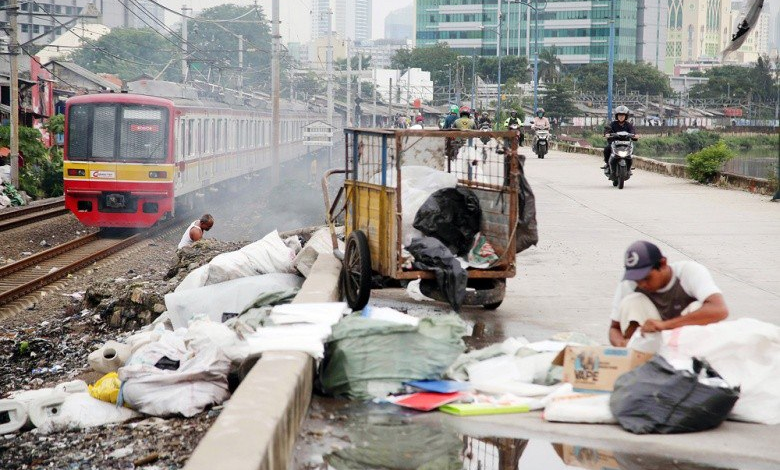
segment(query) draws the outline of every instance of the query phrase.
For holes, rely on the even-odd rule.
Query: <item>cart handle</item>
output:
[[[336,235],[334,219],[332,216],[334,209],[341,197],[343,190],[343,186],[339,191],[334,200],[332,206],[329,197],[329,190],[328,179],[335,174],[347,174],[347,169],[330,169],[325,172],[322,178],[322,185],[325,207],[326,220],[331,236],[331,238],[334,254],[338,259],[343,260],[343,255],[338,249],[337,235]]]

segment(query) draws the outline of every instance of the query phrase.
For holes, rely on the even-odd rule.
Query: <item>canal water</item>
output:
[[[748,151],[739,151],[736,156],[725,164],[722,171],[737,174],[765,179],[777,177],[777,168],[779,156],[777,148],[769,148],[765,149],[752,149]],[[644,154],[638,156],[659,160],[665,162],[686,164],[686,154],[682,153],[676,154],[652,155]]]
[[[429,420],[419,420],[421,413],[388,404],[350,402],[314,396],[308,418],[297,439],[291,469],[352,470],[376,469],[425,470],[765,470],[752,464],[721,466],[686,461],[670,457],[633,453],[538,440],[466,434]]]

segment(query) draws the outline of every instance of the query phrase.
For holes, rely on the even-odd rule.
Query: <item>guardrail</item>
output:
[[[718,172],[714,180],[714,185],[766,195],[773,195],[776,189],[772,181],[765,179],[724,172]],[[686,165],[666,162],[634,155],[632,167],[679,178],[691,179]],[[599,148],[585,147],[557,142],[553,144],[558,150],[569,153],[576,153],[593,155],[603,158],[603,149]]]

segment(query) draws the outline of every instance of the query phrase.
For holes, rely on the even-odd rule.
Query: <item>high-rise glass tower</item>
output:
[[[526,6],[504,0],[486,0],[479,2],[464,0],[415,0],[415,42],[417,46],[433,45],[437,42],[445,42],[462,54],[496,55],[498,15],[500,11],[503,15],[501,38],[501,50],[503,55],[522,55],[529,56],[533,54],[536,30],[534,12]],[[546,2],[530,0],[531,5],[540,5],[538,21],[539,50],[555,46],[558,58],[565,64],[582,64],[607,61],[608,51],[610,7],[610,0],[577,1],[567,0],[550,0]],[[635,62],[637,58],[638,0],[614,0],[616,24],[615,60]]]
[[[312,40],[327,36],[328,26],[328,10],[332,11],[332,29],[338,36],[356,41],[362,41],[371,39],[372,33],[372,0],[312,0],[313,4],[312,13]]]

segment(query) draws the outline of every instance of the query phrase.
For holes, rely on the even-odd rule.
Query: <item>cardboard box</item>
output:
[[[567,346],[553,361],[553,365],[563,366],[562,381],[572,384],[576,392],[611,392],[618,377],[623,374],[647,362],[653,355],[625,348],[598,346]]]
[[[612,452],[596,449],[564,444],[553,444],[554,449],[563,462],[567,465],[589,470],[619,470],[622,468],[614,456]]]

